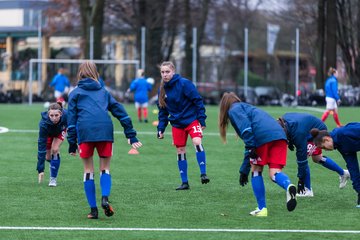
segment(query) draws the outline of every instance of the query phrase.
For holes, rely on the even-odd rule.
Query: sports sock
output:
[[[54,154],[56,155],[52,155],[52,158],[50,162],[50,177],[52,177],[56,178],[58,174],[58,172],[60,165],[60,155],[58,154]]]
[[[306,174],[304,179],[304,183],[305,187],[311,190],[311,178],[310,169],[308,165],[306,169]]]
[[[188,164],[187,166],[186,154],[184,153],[182,154],[178,154],[178,167],[181,179],[183,183],[186,182],[188,182],[187,170]]]
[[[148,117],[148,109],[149,108],[145,107],[141,109],[143,109],[143,115],[144,119],[147,119]]]
[[[110,194],[112,182],[111,180],[111,176],[109,172],[109,170],[102,170],[101,174],[100,175],[100,184],[101,188],[102,196],[109,196]]]
[[[96,202],[96,196],[94,178],[94,173],[84,173],[84,189],[88,203],[91,208],[97,207]]]
[[[322,116],[321,119],[324,123],[325,122],[330,113],[329,109],[328,111],[327,109]]]
[[[253,192],[256,198],[259,210],[260,209],[261,211],[261,209],[266,207],[266,203],[265,188],[263,179],[262,174],[262,172],[253,172],[251,181],[252,183]]]
[[[287,188],[290,184],[291,182],[289,178],[285,173],[281,172],[277,172],[274,176],[273,179],[274,177],[273,181],[279,185],[281,187],[286,190],[287,190]]]
[[[339,175],[343,175],[344,173],[344,171],[336,162],[329,158],[325,156],[324,156],[319,163],[323,166],[338,173]]]
[[[338,113],[334,112],[333,116],[334,120],[338,127],[342,126],[341,125],[339,118]]]
[[[137,112],[138,120],[141,121],[142,120],[141,113],[141,108],[140,106],[137,110]]]
[[[202,174],[206,174],[206,155],[202,144],[198,145],[195,145],[196,152],[196,156],[198,164],[200,169],[200,173]]]

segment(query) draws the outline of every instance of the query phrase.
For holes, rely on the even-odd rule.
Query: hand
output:
[[[68,152],[71,154],[69,155],[75,156],[76,154],[76,152],[78,148],[77,144],[76,143],[74,144],[70,144],[69,147]]]
[[[250,159],[257,159],[258,157],[257,153],[256,152],[256,148],[251,148],[247,151],[249,151],[249,155]]]
[[[128,144],[129,144],[135,149],[140,148],[142,145],[142,143],[135,137],[128,139]]]
[[[304,181],[301,179],[299,179],[298,182],[298,188],[297,189],[298,193],[302,193],[306,191],[305,190]]]
[[[339,100],[341,99],[337,100],[337,105],[340,106],[341,104],[341,100]]]
[[[164,138],[164,134],[160,131],[158,131],[157,136],[158,139],[163,139]]]
[[[245,186],[248,182],[248,175],[244,173],[240,172],[239,184],[242,186]]]

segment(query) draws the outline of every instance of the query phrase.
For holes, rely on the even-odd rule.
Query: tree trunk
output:
[[[324,39],[325,33],[325,9],[324,0],[319,0],[318,3],[318,12],[317,27],[317,31],[316,58],[317,69],[316,78],[316,88],[322,88],[324,84],[324,53],[325,43]]]
[[[338,24],[337,17],[336,0],[327,0],[326,13],[326,70],[330,68],[331,67],[335,67],[336,69],[337,51],[337,30]]]

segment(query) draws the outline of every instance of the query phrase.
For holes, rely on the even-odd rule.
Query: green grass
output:
[[[211,182],[207,185],[201,185],[193,147],[188,143],[189,182],[192,190],[179,192],[174,190],[180,183],[177,167],[175,148],[171,144],[170,127],[168,127],[164,141],[156,139],[156,128],[150,124],[141,124],[136,121],[134,105],[125,105],[132,118],[140,140],[143,144],[139,155],[128,155],[129,146],[124,138],[120,124],[114,120],[115,130],[119,132],[115,134],[114,154],[111,166],[113,185],[110,199],[116,212],[113,217],[107,219],[101,211],[99,220],[87,220],[86,216],[89,210],[83,190],[83,172],[81,160],[77,157],[72,157],[67,154],[68,143],[64,142],[61,150],[62,160],[56,189],[48,187],[48,168],[44,184],[38,184],[36,171],[38,122],[43,108],[41,104],[29,105],[0,105],[0,126],[9,128],[11,132],[0,134],[0,201],[1,205],[0,230],[0,239],[130,239],[306,239],[358,239],[360,234],[348,233],[233,232],[120,231],[36,230],[1,229],[1,227],[76,227],[99,228],[180,228],[203,229],[248,229],[307,230],[360,230],[360,209],[354,209],[357,197],[349,182],[344,190],[338,189],[338,175],[310,162],[314,197],[298,199],[298,206],[294,212],[287,212],[285,202],[285,191],[272,182],[265,172],[265,182],[269,214],[268,218],[254,218],[247,214],[257,206],[250,184],[241,188],[238,183],[238,171],[243,155],[243,143],[232,134],[228,135],[228,143],[223,145],[217,133],[217,107],[211,106],[207,107],[208,120],[203,143],[207,154],[208,172]],[[340,108],[340,118],[343,123],[360,120],[360,108]],[[275,117],[291,111],[308,112],[320,117],[322,112],[278,107],[266,107],[262,108]],[[288,164],[284,170],[290,177],[293,182],[297,183],[295,153],[288,151]],[[345,162],[338,152],[325,152],[341,166],[345,168]],[[100,201],[99,176],[96,172],[97,197]],[[331,115],[327,121],[329,129],[336,127]],[[149,112],[151,122],[157,119],[152,106]],[[13,130],[35,130],[32,132],[17,132]],[[235,132],[229,128],[229,133]]]

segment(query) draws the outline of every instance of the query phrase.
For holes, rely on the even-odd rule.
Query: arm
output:
[[[140,141],[136,138],[136,132],[133,127],[131,119],[128,115],[126,111],[123,106],[119,103],[107,92],[109,99],[109,110],[113,116],[119,120],[124,130],[124,133],[126,137],[130,140],[131,145]]]
[[[338,94],[338,85],[337,81],[334,81],[331,85],[331,90],[333,93],[333,95],[336,101],[338,101],[340,98]]]
[[[164,133],[166,128],[168,124],[168,119],[169,113],[166,108],[161,108],[159,105],[159,103],[157,103],[158,111],[159,109],[158,116],[158,120],[159,122],[157,127],[158,133],[161,132],[161,136]],[[159,135],[158,138],[163,138],[163,136],[159,137]]]
[[[37,165],[37,169],[38,173],[44,172],[45,166],[46,149],[47,137],[47,131],[45,127],[40,122],[39,125],[39,129],[38,146],[38,150],[37,159],[38,157]]]
[[[244,155],[243,163],[242,164],[239,171],[240,175],[239,182],[241,186],[245,186],[248,182],[248,176],[250,172],[251,168],[250,162],[250,158],[248,149],[246,149]]]
[[[308,166],[307,153],[307,144],[306,140],[305,140],[300,143],[302,144],[295,144],[296,148],[296,153],[298,169],[298,173],[297,175],[299,179],[304,180],[306,175],[306,171]],[[302,138],[305,139],[307,138]]]
[[[186,81],[185,84],[185,88],[186,90],[184,92],[185,96],[191,100],[191,102],[193,102],[197,109],[197,119],[202,127],[206,127],[206,123],[205,121],[207,117],[205,113],[206,110],[203,103],[202,98],[194,85],[191,81]]]
[[[71,94],[69,100],[67,115],[67,121],[68,125],[67,132],[67,138],[69,145],[69,152],[72,156],[76,154],[77,144],[77,134],[76,130],[77,116],[77,95]]]

